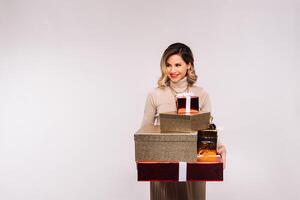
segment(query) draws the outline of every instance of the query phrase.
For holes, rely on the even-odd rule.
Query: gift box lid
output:
[[[150,141],[169,142],[171,141],[178,142],[176,141],[181,142],[185,141],[188,142],[196,142],[197,140],[197,131],[185,133],[179,132],[161,132],[160,127],[161,126],[147,125],[141,128],[135,133],[134,138],[136,142],[141,141]]]

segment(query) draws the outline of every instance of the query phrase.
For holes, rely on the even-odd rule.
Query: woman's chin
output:
[[[170,78],[171,82],[175,83],[179,81],[179,79],[171,79]]]

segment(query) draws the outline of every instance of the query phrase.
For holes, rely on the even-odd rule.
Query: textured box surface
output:
[[[202,162],[186,163],[186,168],[182,169],[179,163],[171,162],[137,162],[138,181],[176,181],[174,182],[183,181],[223,181],[223,164],[221,159],[219,159],[218,162],[206,162],[208,163]],[[183,173],[185,180],[180,180],[180,176],[181,178]]]
[[[166,113],[160,113],[160,127],[162,132],[190,132],[207,129],[209,127],[210,121],[210,112],[204,112],[185,114],[179,114],[176,112],[168,112]]]
[[[193,162],[197,160],[197,132],[185,133],[176,132],[170,133],[165,133],[160,131],[160,127],[158,126],[149,125],[141,128],[136,132],[134,136],[135,142],[135,160],[138,161],[177,161]]]

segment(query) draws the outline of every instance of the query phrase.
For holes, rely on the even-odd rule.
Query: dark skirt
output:
[[[151,182],[150,185],[150,200],[205,200],[205,198],[206,182]]]

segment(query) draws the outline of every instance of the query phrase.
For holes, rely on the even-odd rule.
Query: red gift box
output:
[[[137,162],[138,181],[171,181],[175,182],[188,181],[223,181],[223,163],[221,157],[218,157],[216,162],[193,162],[189,163],[185,162],[145,162],[147,161],[141,162]]]

